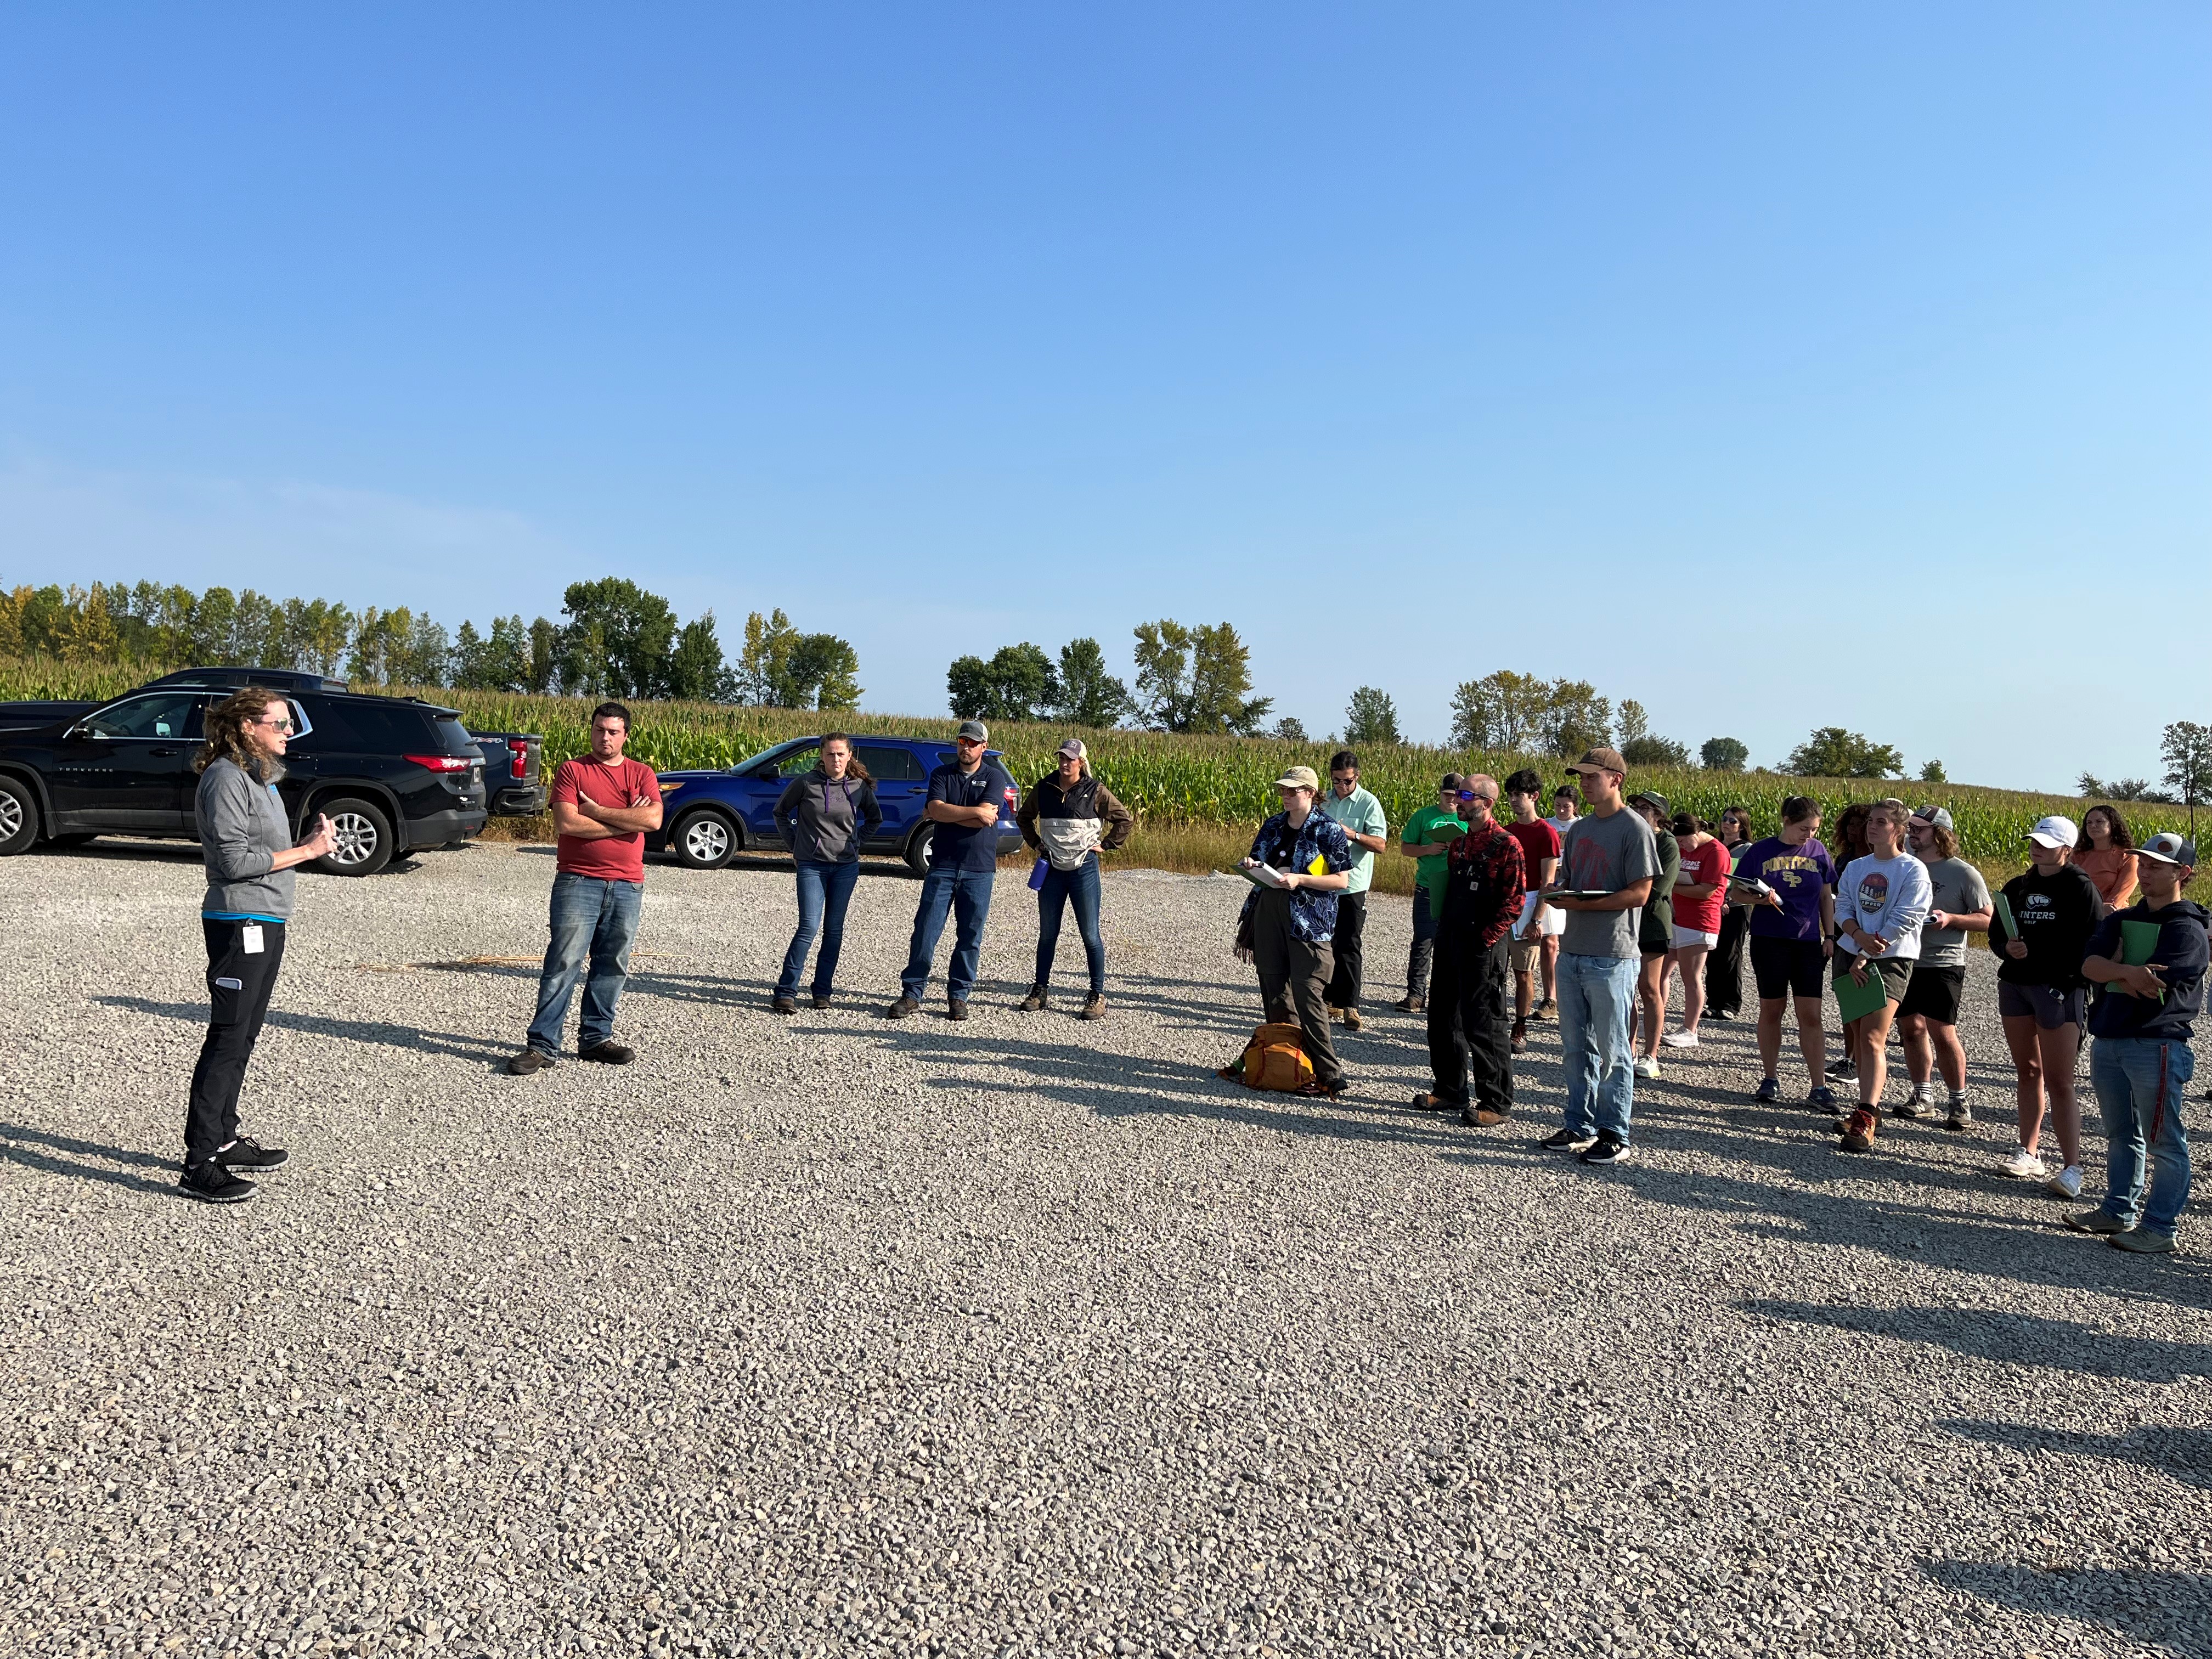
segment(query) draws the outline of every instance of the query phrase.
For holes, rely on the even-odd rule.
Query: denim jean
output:
[[[1431,894],[1425,886],[1416,885],[1413,897],[1412,936],[1407,977],[1407,996],[1414,1000],[1426,998],[1436,940],[1440,923],[1431,913]]]
[[[774,991],[777,997],[792,997],[818,930],[822,943],[811,990],[817,998],[830,994],[841,951],[845,917],[860,866],[856,860],[842,861],[798,860],[796,864],[799,920]]]
[[[2115,1219],[2136,1224],[2145,1232],[2172,1237],[2191,1194],[2191,1167],[2181,1106],[2194,1068],[2191,1049],[2184,1042],[2138,1038],[2099,1038],[2094,1039],[2090,1077],[2102,1113],[2107,1144],[2107,1195],[2100,1208]],[[2146,1151],[2149,1192],[2146,1201]]]
[[[1563,953],[1558,960],[1557,997],[1567,1098],[1564,1127],[1577,1133],[1609,1133],[1626,1143],[1630,1139],[1633,1085],[1630,1025],[1639,965],[1638,959]]]
[[[586,1050],[611,1040],[617,1005],[628,976],[628,960],[638,923],[643,884],[562,872],[554,876],[550,908],[550,938],[541,975],[537,1014],[528,1031],[527,1046],[550,1054],[558,1054],[569,1005],[580,977],[585,978],[579,1048]]]
[[[1048,986],[1066,903],[1072,902],[1085,953],[1091,994],[1103,994],[1105,954],[1099,923],[1101,890],[1098,861],[1088,855],[1076,869],[1064,872],[1049,866],[1039,892],[1039,931],[1034,983],[1040,988]]]
[[[972,990],[977,974],[981,945],[992,896],[996,871],[933,867],[925,877],[913,931],[908,962],[902,976],[902,994],[917,1003],[922,998],[949,908],[956,921],[956,944],[948,964],[947,980],[950,999],[965,1002]]]

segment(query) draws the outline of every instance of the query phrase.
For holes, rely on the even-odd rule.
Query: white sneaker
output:
[[[2045,1190],[2069,1200],[2080,1198],[2082,1188],[2082,1176],[2080,1166],[2069,1165],[2045,1182]]]
[[[1649,1057],[1638,1057],[1634,1060],[1632,1067],[1633,1073],[1637,1078],[1653,1080],[1658,1079],[1661,1074],[1657,1060]]]
[[[2049,1175],[2048,1170],[2038,1155],[2023,1147],[2017,1147],[2001,1167],[2002,1173],[2008,1177],[2025,1180],[2042,1180]]]
[[[1685,1030],[1663,1034],[1661,1040],[1663,1046],[1678,1048],[1694,1048],[1699,1045],[1699,1039],[1696,1031]]]

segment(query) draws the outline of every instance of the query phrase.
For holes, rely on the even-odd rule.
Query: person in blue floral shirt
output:
[[[1239,916],[1237,951],[1240,960],[1255,963],[1267,1020],[1297,1025],[1316,1078],[1307,1091],[1337,1099],[1349,1089],[1332,1043],[1324,992],[1334,969],[1330,941],[1337,922],[1339,896],[1347,886],[1354,852],[1344,829],[1315,805],[1320,786],[1313,769],[1295,765],[1276,781],[1285,809],[1261,824],[1243,866],[1272,872],[1272,884],[1254,886]]]

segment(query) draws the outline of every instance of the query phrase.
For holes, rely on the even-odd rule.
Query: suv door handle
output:
[[[179,749],[163,746],[152,748],[149,751],[149,755],[155,757],[173,757],[183,752]]]

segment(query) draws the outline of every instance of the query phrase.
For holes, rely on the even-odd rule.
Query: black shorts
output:
[[[1817,1000],[1823,994],[1826,962],[1820,941],[1781,939],[1753,934],[1749,940],[1749,952],[1759,997],[1763,1000],[1778,1000],[1790,996]]]
[[[1961,1004],[1966,969],[1964,964],[1930,964],[1923,961],[1917,963],[1898,1010],[1900,1016],[1918,1016],[1944,1025],[1956,1025]]]

